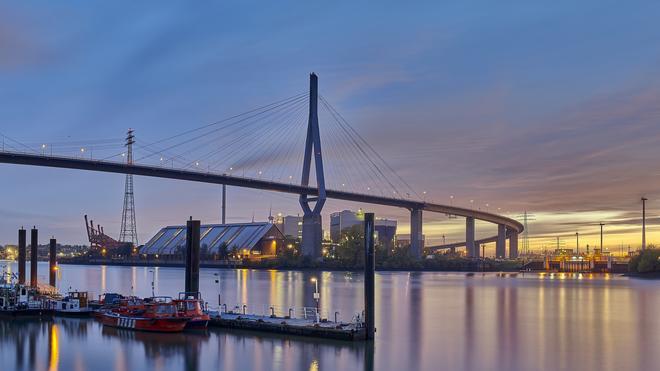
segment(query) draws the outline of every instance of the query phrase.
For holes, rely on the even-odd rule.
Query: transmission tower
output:
[[[125,182],[125,191],[123,207],[121,227],[119,241],[124,242],[129,242],[133,244],[133,246],[138,246],[137,230],[136,223],[133,186],[133,179],[132,174],[127,174]],[[127,163],[129,166],[133,164],[133,159],[132,146],[134,143],[133,129],[129,129],[127,133],[126,142],[127,151],[126,155]]]
[[[524,254],[529,254],[530,250],[529,237],[529,232],[528,221],[532,221],[536,220],[534,214],[530,214],[526,210],[521,214],[516,216],[516,218],[522,218],[523,220],[524,229],[523,233],[522,250]]]

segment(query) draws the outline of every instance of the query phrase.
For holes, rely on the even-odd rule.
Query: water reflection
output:
[[[199,359],[202,343],[208,342],[209,336],[207,332],[197,333],[183,333],[169,334],[165,335],[161,334],[126,330],[107,327],[103,327],[101,331],[102,336],[116,341],[122,344],[122,348],[126,350],[141,347],[144,349],[144,356],[147,362],[150,367],[160,364],[167,364],[173,359],[182,358],[185,370],[195,371],[200,369],[200,364]]]
[[[51,321],[22,321],[18,320],[9,322],[4,320],[0,322],[0,354],[9,356],[13,355],[15,368],[10,367],[6,369],[25,370],[36,370],[45,369],[56,370],[59,357],[59,333],[58,326]],[[47,351],[41,351],[42,348]]]
[[[500,277],[493,274],[477,274],[471,277],[461,274],[431,273],[379,272],[376,278],[376,343],[349,343],[231,331],[212,330],[205,334],[156,335],[104,328],[92,320],[60,318],[41,322],[0,322],[0,365],[7,370],[139,370],[263,369],[274,370],[496,370],[565,369],[640,370],[653,369],[660,361],[660,317],[656,315],[660,302],[660,285],[653,281],[631,280],[615,276],[530,274]],[[331,316],[337,310],[346,321],[363,308],[363,277],[356,272],[311,272],[201,269],[200,288],[205,298],[215,306],[218,293],[229,306],[247,302],[251,310],[260,311],[270,305],[285,307],[315,306],[313,277],[319,278],[320,308]],[[62,266],[61,286],[101,293],[101,289],[145,296],[150,294],[152,275],[147,267],[105,267]],[[159,268],[154,274],[157,294],[176,296],[183,286],[183,269]]]

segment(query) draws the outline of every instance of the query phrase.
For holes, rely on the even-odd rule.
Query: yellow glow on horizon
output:
[[[607,211],[559,212],[529,212],[534,216],[532,220],[528,221],[530,244],[530,251],[535,252],[541,252],[545,249],[553,251],[556,247],[556,237],[560,236],[561,248],[575,249],[576,241],[575,232],[579,232],[580,252],[586,252],[587,243],[590,251],[600,248],[600,221],[605,224],[604,228],[603,245],[605,251],[617,256],[627,254],[629,244],[632,252],[641,247],[641,224],[637,224],[633,221],[626,223],[625,219],[631,217],[627,211]],[[426,239],[426,245],[438,245],[442,244],[444,234],[447,243],[461,242],[465,240],[465,219],[461,217],[450,219],[443,215],[431,213],[424,213],[423,232]],[[477,221],[475,226],[477,239],[492,236],[497,233],[497,226],[491,223]],[[660,245],[660,225],[649,224],[647,218],[647,245]],[[392,215],[392,219],[399,219],[397,234],[410,234],[409,218],[405,216],[397,217]],[[523,223],[521,213],[504,214]],[[486,244],[487,254],[494,244]],[[520,235],[519,248],[521,248],[523,235]]]

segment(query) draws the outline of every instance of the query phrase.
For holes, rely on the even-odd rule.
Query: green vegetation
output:
[[[639,254],[631,258],[629,265],[629,271],[633,273],[647,274],[652,273],[660,273],[660,249],[655,248],[653,245],[649,245],[647,249]]]
[[[322,261],[317,261],[301,256],[298,243],[287,243],[285,249],[279,249],[277,258],[258,261],[245,261],[244,266],[255,268],[286,269],[319,269],[342,270],[362,270],[364,266],[365,253],[364,248],[364,239],[362,226],[354,226],[345,230],[342,234],[341,243],[328,251]],[[413,259],[409,254],[409,247],[403,246],[389,251],[381,244],[377,244],[375,248],[376,258],[376,268],[380,270],[468,271],[517,271],[521,269],[521,261],[503,261],[491,259],[476,260],[464,257],[458,254],[436,254],[431,257],[420,260]]]

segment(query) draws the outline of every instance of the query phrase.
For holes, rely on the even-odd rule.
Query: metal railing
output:
[[[334,311],[326,309],[317,310],[317,307],[291,307],[272,304],[266,304],[249,306],[246,302],[233,305],[223,304],[218,307],[207,306],[208,309],[216,311],[221,315],[224,314],[252,315],[275,318],[306,320],[311,320],[317,322],[333,322],[338,323],[342,322],[342,317],[340,311]],[[362,313],[356,312],[351,318],[351,323],[361,322],[363,317]]]

